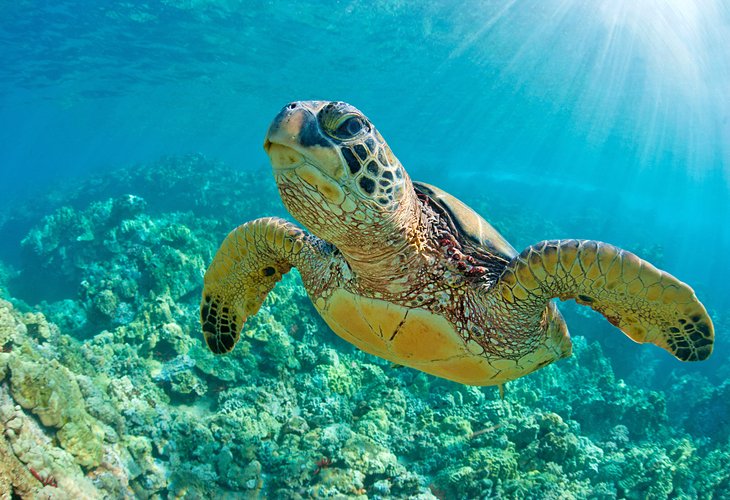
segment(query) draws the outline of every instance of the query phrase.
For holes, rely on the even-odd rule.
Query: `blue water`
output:
[[[677,2],[648,1],[637,5],[627,1],[440,2],[414,7],[405,2],[348,2],[333,8],[314,2],[172,2],[152,3],[32,2],[4,5],[0,33],[0,163],[3,174],[0,199],[9,200],[64,179],[82,178],[90,172],[152,159],[168,154],[198,152],[268,176],[268,164],[260,145],[269,122],[281,105],[293,99],[341,99],[355,104],[376,123],[413,178],[441,185],[466,199],[479,192],[527,206],[536,216],[568,217],[591,210],[599,214],[593,225],[576,227],[571,234],[510,235],[518,248],[544,238],[569,236],[607,240],[619,244],[661,245],[668,270],[694,286],[710,308],[728,307],[730,268],[724,264],[730,245],[730,99],[730,62],[723,48],[730,39],[728,4],[713,1]]]
[[[604,240],[634,251],[653,249],[661,256],[657,265],[691,285],[716,320],[730,315],[730,97],[730,4],[721,0],[596,0],[492,0],[293,2],[262,2],[195,0],[148,2],[2,1],[0,25],[0,214],[30,200],[42,205],[48,191],[62,183],[71,189],[91,176],[128,165],[157,161],[160,156],[196,153],[269,178],[271,171],[261,145],[267,126],[280,107],[291,100],[330,99],[352,102],[375,123],[412,178],[438,185],[469,203],[493,204],[500,220],[483,211],[519,250],[542,239],[571,237]],[[727,376],[727,331],[718,328],[716,354],[704,365],[684,365],[662,358],[664,370],[701,373],[720,382]],[[10,265],[21,266],[20,241],[28,228],[5,227],[0,253]],[[618,336],[607,340],[611,357],[620,367],[622,350],[636,347]],[[520,229],[505,222],[514,209],[532,221]],[[568,319],[581,321],[573,306],[566,306]]]

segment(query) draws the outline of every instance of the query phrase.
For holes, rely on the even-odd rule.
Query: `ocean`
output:
[[[0,498],[705,498],[730,498],[730,367],[726,332],[730,326],[730,98],[730,5],[720,0],[621,0],[311,1],[163,0],[154,2],[36,1],[0,2],[0,431]],[[606,242],[634,253],[690,286],[714,323],[715,351],[705,362],[681,362],[656,346],[636,344],[594,311],[571,300],[556,301],[572,337],[574,355],[498,387],[462,385],[365,352],[335,334],[307,294],[308,271],[285,273],[256,315],[250,315],[231,354],[215,355],[206,346],[199,317],[204,275],[228,232],[249,220],[281,216],[322,236],[280,194],[264,144],[271,123],[288,102],[346,101],[365,114],[413,180],[432,184],[457,197],[491,223],[519,251],[540,241],[573,238]],[[317,219],[332,225],[337,215],[317,207]],[[352,264],[343,248],[331,257]]]

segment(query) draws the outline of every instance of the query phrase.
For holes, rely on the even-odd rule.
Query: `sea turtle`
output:
[[[335,333],[368,353],[447,379],[470,385],[500,385],[571,354],[571,342],[565,322],[551,298],[573,299],[596,310],[636,342],[657,344],[682,361],[704,361],[712,352],[714,337],[712,321],[690,287],[627,251],[602,242],[575,239],[542,241],[518,253],[491,225],[461,201],[434,186],[412,181],[375,127],[357,108],[343,102],[303,101],[286,105],[271,123],[264,143],[284,205],[310,232],[280,218],[261,218],[243,224],[227,235],[205,275],[201,306],[202,329],[208,346],[215,354],[233,350],[247,317],[256,314],[270,290],[292,267],[297,267],[316,310]]]

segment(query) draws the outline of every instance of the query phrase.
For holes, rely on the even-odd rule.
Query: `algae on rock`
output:
[[[84,400],[71,372],[54,361],[43,363],[23,360],[20,356],[13,356],[8,364],[11,373],[10,380],[13,398],[24,408],[36,414],[44,425],[58,428],[57,436],[62,446],[75,456],[79,464],[88,467],[99,465],[102,455],[103,431],[94,418],[86,412]]]

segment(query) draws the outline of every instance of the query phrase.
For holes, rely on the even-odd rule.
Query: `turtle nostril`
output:
[[[289,110],[290,109],[295,109],[299,103],[293,102],[287,106]]]

